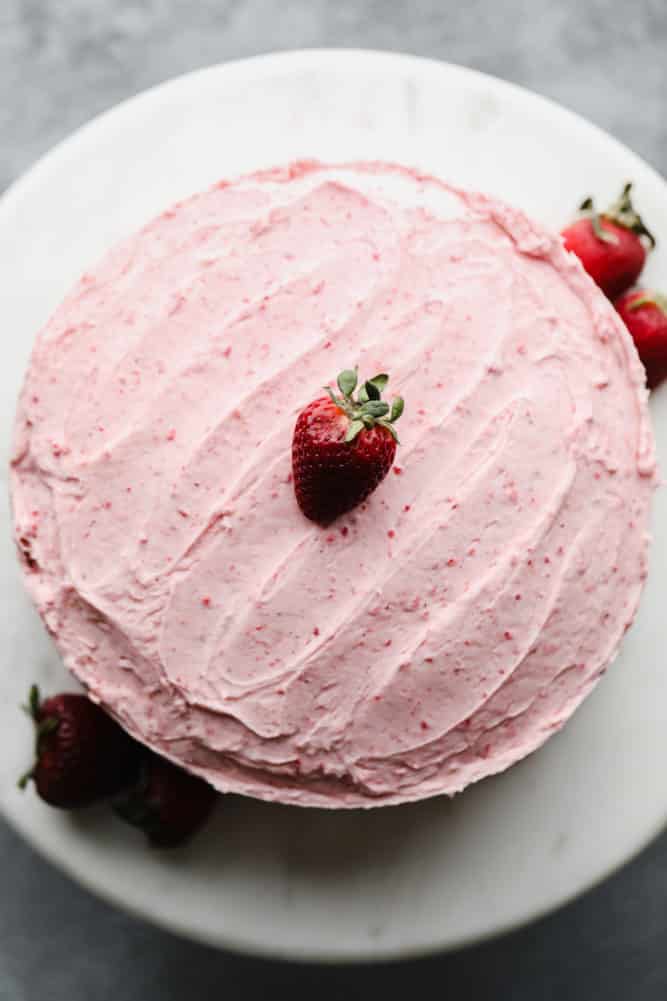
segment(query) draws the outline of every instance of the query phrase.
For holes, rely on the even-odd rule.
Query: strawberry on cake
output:
[[[631,338],[613,307],[559,240],[512,208],[399,167],[377,163],[331,166],[303,163],[223,183],[164,212],[83,277],[39,336],[19,406],[11,481],[15,528],[27,586],[67,665],[96,700],[137,739],[220,789],[286,803],[326,807],[376,806],[455,792],[518,761],[559,730],[611,663],[634,616],[646,574],[648,517],[656,476],[644,376]]]

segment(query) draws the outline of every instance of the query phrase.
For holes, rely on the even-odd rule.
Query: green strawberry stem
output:
[[[38,686],[33,684],[30,689],[27,704],[21,707],[32,720],[35,726],[35,755],[37,759],[41,752],[43,738],[56,731],[59,726],[59,720],[54,717],[39,718],[41,702]],[[34,777],[36,765],[34,765],[18,779],[18,788],[24,791],[30,780]]]
[[[667,316],[667,296],[656,292],[645,292],[628,304],[627,308],[631,311],[635,311],[643,306],[649,305],[653,305],[657,307]]]
[[[26,714],[34,721],[37,722],[41,701],[38,685],[33,684],[29,691],[29,696],[26,704],[21,707]]]
[[[400,442],[394,424],[402,415],[404,408],[404,401],[400,396],[393,399],[391,406],[382,399],[382,394],[389,380],[387,373],[381,373],[363,383],[355,398],[354,394],[358,384],[358,372],[356,367],[354,370],[345,370],[337,376],[337,385],[341,395],[337,395],[330,387],[324,387],[332,400],[346,415],[351,420],[344,440],[351,444],[364,429],[371,429],[377,425],[389,431],[396,442]]]
[[[17,783],[19,790],[24,791],[27,787],[28,783],[34,778],[35,771],[35,767],[33,766],[20,777]]]
[[[656,239],[646,226],[642,218],[634,207],[631,197],[632,183],[628,182],[624,186],[619,196],[609,207],[606,211],[600,213],[596,210],[593,199],[589,197],[582,202],[579,209],[581,215],[590,218],[592,227],[596,236],[601,242],[610,243],[618,243],[618,237],[614,233],[604,229],[601,224],[601,220],[605,220],[626,228],[640,237],[645,237],[651,250],[656,246]]]

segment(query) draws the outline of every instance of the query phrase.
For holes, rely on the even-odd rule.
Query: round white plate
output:
[[[6,490],[2,492],[1,530],[3,647],[0,671],[0,805],[5,815],[41,852],[97,893],[171,929],[220,946],[305,959],[354,959],[406,956],[478,940],[541,915],[599,880],[641,848],[661,828],[667,814],[667,786],[656,778],[656,764],[667,759],[667,681],[663,653],[667,516],[665,491],[657,498],[651,574],[639,616],[612,671],[561,734],[530,759],[454,799],[372,811],[334,813],[284,808],[231,798],[222,804],[214,824],[188,849],[173,855],[150,853],[139,837],[100,809],[73,819],[43,806],[32,792],[21,796],[14,783],[31,756],[31,729],[16,707],[34,678],[50,691],[69,681],[21,587],[9,536]],[[604,204],[628,178],[637,183],[637,200],[662,242],[649,264],[647,280],[667,281],[667,186],[647,165],[597,128],[545,100],[497,80],[464,69],[406,56],[354,51],[317,51],[273,55],[201,71],[152,90],[105,114],[57,148],[11,189],[0,203],[0,307],[4,349],[0,377],[3,477],[6,465],[14,403],[35,333],[82,270],[112,243],[172,201],[226,176],[303,156],[325,159],[384,158],[421,166],[445,178],[505,198],[558,229],[583,195],[594,191]],[[663,461],[667,450],[667,391],[651,402]]]

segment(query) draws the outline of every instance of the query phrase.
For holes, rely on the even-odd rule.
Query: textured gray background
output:
[[[469,65],[531,87],[579,111],[629,144],[662,172],[667,174],[667,0],[312,0],[0,0],[0,191],[55,142],[100,111],[148,86],[196,67],[269,50],[328,45],[401,49]],[[667,834],[613,879],[558,914],[510,937],[451,956],[393,967],[344,969],[299,967],[231,957],[175,939],[108,908],[49,867],[0,822],[0,1001],[181,1001],[220,996],[228,999],[299,998],[315,990],[320,998],[402,997],[429,982],[447,998],[460,995],[482,1001],[666,1001],[667,991]]]

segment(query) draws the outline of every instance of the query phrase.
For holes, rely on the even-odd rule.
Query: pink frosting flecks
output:
[[[646,574],[647,522],[657,475],[641,367],[630,338],[613,309],[555,237],[507,206],[387,164],[326,167],[307,162],[226,183],[172,208],[116,249],[73,290],[38,339],[18,412],[12,482],[15,529],[28,586],[70,669],[135,736],[222,789],[295,804],[337,807],[371,806],[454,792],[521,759],[564,723],[613,659],[636,608]],[[302,518],[291,479],[291,435],[296,415],[343,367],[391,373],[390,390],[406,399],[397,464],[368,502],[325,531]]]

